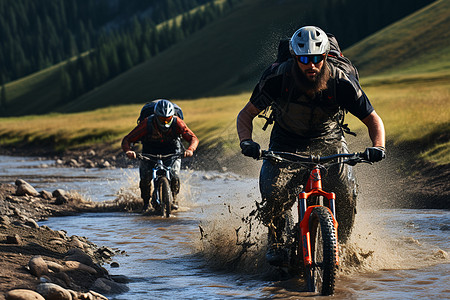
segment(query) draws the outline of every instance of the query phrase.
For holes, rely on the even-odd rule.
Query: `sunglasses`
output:
[[[162,125],[163,124],[169,124],[172,120],[173,116],[166,117],[158,116],[158,118]]]
[[[320,54],[322,55],[304,55],[298,56],[296,57],[299,62],[306,65],[307,64],[310,62],[311,62],[314,64],[316,64],[320,62],[325,58],[325,54]]]

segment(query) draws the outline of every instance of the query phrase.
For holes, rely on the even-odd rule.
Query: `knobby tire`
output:
[[[326,207],[317,207],[312,210],[309,222],[309,226],[311,242],[311,249],[312,265],[306,272],[307,282],[309,291],[318,292],[322,295],[331,295],[334,293],[336,272],[337,272],[336,258],[337,248],[337,239],[332,217],[330,213]]]
[[[168,179],[165,177],[161,177],[158,181],[158,189],[160,200],[160,215],[165,216],[163,217],[169,218],[170,216],[171,210],[171,206],[172,198],[170,186]]]

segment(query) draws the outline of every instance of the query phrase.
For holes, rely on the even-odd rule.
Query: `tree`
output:
[[[1,114],[6,116],[7,103],[6,90],[3,80],[2,79],[1,87],[0,102]]]
[[[72,100],[72,85],[70,77],[68,73],[65,68],[66,67],[62,67],[60,71],[60,102],[62,103],[66,103]]]

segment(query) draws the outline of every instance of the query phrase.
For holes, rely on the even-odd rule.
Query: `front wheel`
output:
[[[319,206],[313,209],[309,221],[309,225],[311,244],[311,253],[312,263],[311,267],[306,270],[308,289],[312,292],[318,292],[322,295],[331,295],[334,293],[336,272],[337,272],[337,263],[336,259],[338,243],[332,217],[330,213],[326,207]]]
[[[172,195],[169,182],[167,178],[166,177],[162,177],[158,179],[157,188],[157,190],[159,194],[160,203],[159,212],[162,216],[166,217],[170,217],[171,209]]]

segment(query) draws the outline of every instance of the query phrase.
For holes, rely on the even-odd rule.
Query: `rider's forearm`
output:
[[[385,132],[384,125],[382,120],[374,110],[370,115],[363,119],[362,122],[367,126],[370,138],[374,147],[381,147],[385,148]]]
[[[126,152],[131,150],[131,143],[133,143],[137,141],[144,136],[147,132],[147,125],[146,127],[147,122],[141,122],[138,126],[133,129],[130,133],[123,138],[121,145],[123,151]]]
[[[237,130],[240,142],[241,141],[251,139],[252,139],[252,132],[253,128],[252,123],[253,119],[259,114],[260,110],[254,106],[251,102],[248,102],[246,106],[242,109],[238,115],[237,120]]]
[[[190,142],[189,140],[190,143],[187,149],[188,150],[192,151],[193,152],[195,151],[199,143],[199,141],[197,137],[192,133],[193,135],[191,137]]]

